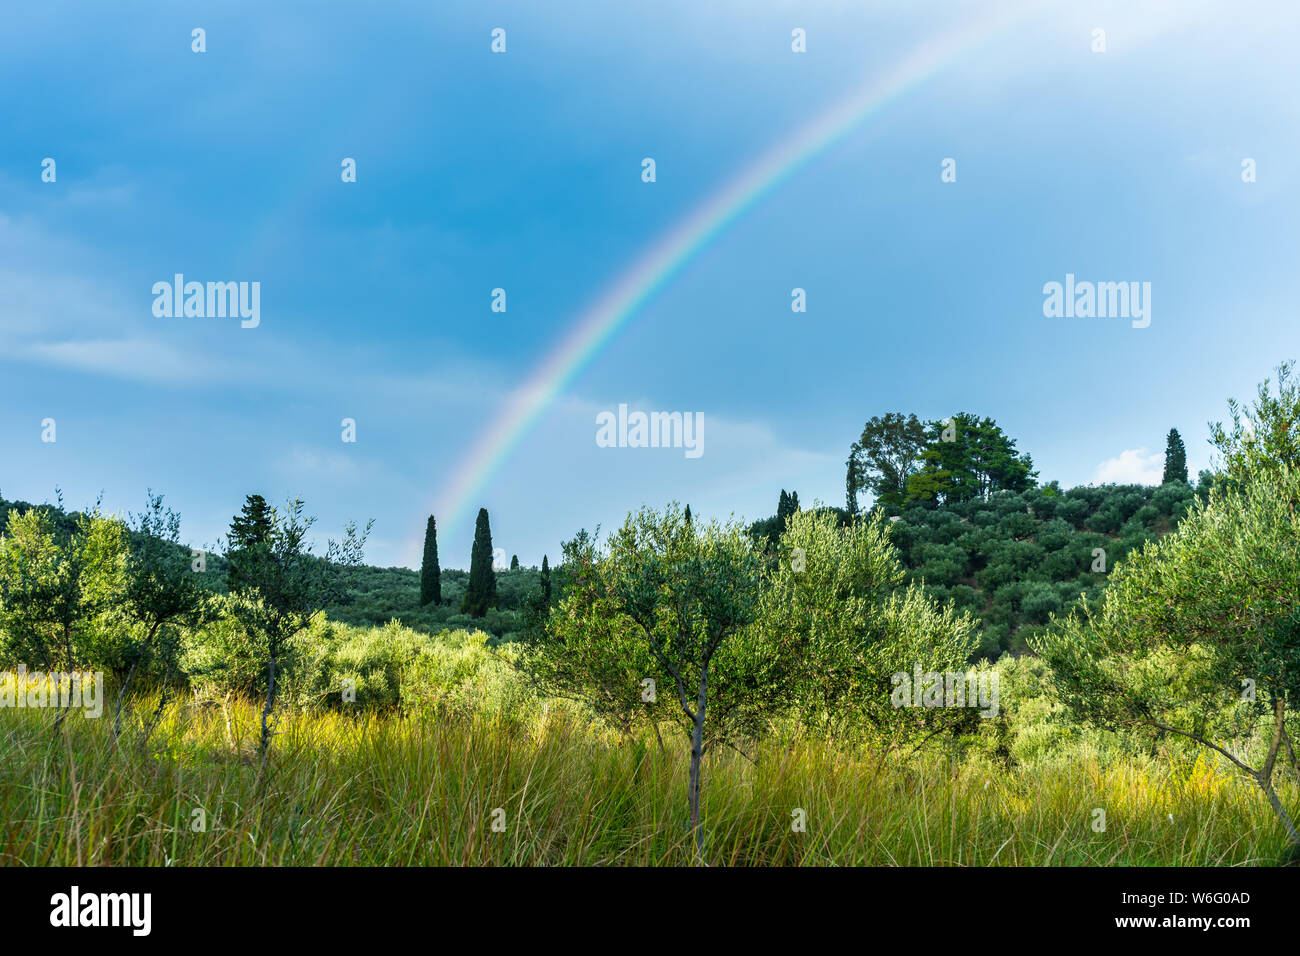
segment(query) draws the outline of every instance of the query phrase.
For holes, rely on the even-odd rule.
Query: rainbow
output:
[[[458,524],[531,427],[644,304],[733,223],[766,196],[860,125],[865,119],[998,34],[1023,21],[1032,4],[1026,4],[1016,16],[997,15],[929,40],[884,76],[871,79],[761,157],[654,244],[611,284],[508,398],[503,409],[447,481],[434,508],[441,525],[449,530]]]

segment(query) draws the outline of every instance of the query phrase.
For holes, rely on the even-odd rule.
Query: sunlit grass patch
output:
[[[249,702],[202,706],[184,699],[168,704],[146,747],[130,732],[114,747],[108,721],[71,718],[56,737],[48,712],[0,711],[0,853],[9,865],[687,865],[693,861],[686,801],[687,753],[679,740],[618,740],[560,710],[522,721],[474,716],[417,719],[320,711],[283,715],[264,780],[256,756],[258,709]],[[1272,865],[1282,860],[1287,842],[1259,791],[1235,783],[1209,758],[1174,763],[1145,758],[1104,762],[1086,748],[1027,769],[1009,769],[977,757],[956,762],[938,753],[888,757],[815,740],[772,741],[743,754],[721,747],[705,759],[704,815],[708,861],[715,865]],[[1299,794],[1290,780],[1279,791],[1290,806]],[[152,712],[154,702],[142,697],[134,706],[139,715]],[[1105,812],[1105,831],[1093,829],[1098,808]]]

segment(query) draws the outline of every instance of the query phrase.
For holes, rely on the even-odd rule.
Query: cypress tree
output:
[[[510,570],[514,571],[519,569],[520,565],[519,560],[517,555],[512,555],[510,566]]]
[[[690,506],[687,504],[685,509],[684,516],[685,525],[690,528],[692,521],[692,515]]]
[[[493,569],[493,551],[488,513],[485,508],[480,508],[477,518],[474,541],[472,548],[469,578],[460,611],[475,617],[483,617],[488,610],[496,606],[497,600],[495,573]]]
[[[228,535],[227,550],[228,565],[227,578],[227,589],[233,592],[246,588],[250,583],[242,570],[244,563],[241,559],[246,552],[255,547],[265,545],[269,540],[274,521],[273,512],[262,495],[250,493],[247,497],[240,513],[233,518]]]
[[[1188,476],[1185,447],[1180,435],[1176,429],[1171,429],[1168,435],[1162,483],[1177,481],[1188,482]]]
[[[441,604],[441,586],[436,531],[436,522],[434,516],[430,515],[427,522],[420,582],[420,605],[425,606],[431,603],[435,605]]]
[[[551,579],[547,556],[544,554],[541,569],[541,590],[544,606],[549,608],[551,601]]]
[[[799,506],[797,493],[793,492],[788,493],[782,488],[777,511],[777,526],[782,532],[785,528],[788,517],[799,510]]]
[[[846,510],[850,518],[855,517],[859,512],[858,493],[863,483],[862,468],[858,456],[860,449],[856,443],[851,448],[850,455],[846,462]]]

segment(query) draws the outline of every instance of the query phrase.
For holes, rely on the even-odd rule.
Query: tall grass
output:
[[[685,747],[673,739],[664,754],[652,740],[612,740],[562,712],[522,723],[473,716],[442,720],[373,716],[356,718],[333,712],[285,714],[264,779],[256,757],[257,713],[255,705],[204,706],[182,700],[169,704],[146,749],[129,733],[113,747],[109,721],[71,716],[56,736],[48,712],[0,709],[0,862],[9,865],[683,865],[694,861],[687,827]],[[706,758],[704,812],[709,862],[718,865],[1269,865],[1283,860],[1288,844],[1262,796],[1201,759],[1181,766],[1144,759],[1104,763],[1085,749],[1021,772],[973,760],[955,764],[936,754],[881,760],[877,754],[804,741],[764,744],[748,757],[722,748]],[[1282,785],[1282,800],[1294,807],[1298,790],[1290,780]],[[1105,832],[1094,830],[1095,808],[1106,813]],[[794,830],[795,810],[803,810],[806,830]],[[497,807],[506,829],[492,829]]]

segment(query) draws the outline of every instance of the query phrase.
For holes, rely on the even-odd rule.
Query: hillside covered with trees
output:
[[[1,696],[25,703],[0,715],[23,757],[0,768],[3,818],[84,817],[71,777],[28,783],[51,770],[37,741],[52,729],[77,752],[81,779],[132,781],[126,791],[188,816],[159,766],[182,767],[203,801],[276,813],[260,841],[242,836],[265,820],[237,811],[238,825],[184,845],[186,862],[240,862],[272,845],[278,862],[378,862],[473,853],[486,860],[701,862],[997,862],[1010,845],[1012,862],[1253,863],[1299,853],[1294,698],[1300,691],[1300,389],[1286,364],[1250,405],[1230,404],[1231,422],[1209,427],[1221,466],[1189,485],[1181,436],[1171,430],[1161,486],[1038,486],[1032,460],[990,419],[964,415],[916,427],[902,414],[874,420],[848,458],[846,508],[801,506],[797,493],[781,490],[777,515],[747,526],[693,515],[689,506],[640,507],[604,537],[577,531],[556,568],[524,569],[493,550],[488,512],[480,509],[468,572],[442,570],[434,520],[428,520],[422,571],[368,568],[362,559],[370,527],[350,523],[313,554],[313,522],[300,499],[275,507],[251,493],[233,516],[219,556],[185,546],[179,516],[151,491],[140,514],[67,513],[61,506],[4,504],[0,545]],[[436,828],[416,806],[353,796],[357,766],[423,793],[464,786],[477,806],[508,816],[500,782],[523,770],[555,784],[515,812],[549,829],[527,844],[490,843],[440,798]],[[83,862],[83,845],[118,862],[157,862],[136,797],[95,807],[92,832],[116,834],[106,849],[77,833],[56,854]],[[69,721],[76,707],[32,675],[108,674],[102,720]],[[580,812],[604,829],[576,837],[565,826],[574,793],[615,800]],[[287,843],[273,835],[305,809],[328,823]],[[1083,825],[1079,788],[1092,808],[1115,813],[1114,833]],[[820,837],[790,842],[811,807]],[[788,830],[763,807],[792,805],[797,826]],[[684,789],[686,798],[664,816],[662,788]],[[262,802],[271,783],[296,796],[287,804]],[[1163,822],[1177,813],[1192,829],[1171,839]],[[387,839],[395,813],[412,840]],[[951,827],[963,832],[953,846],[931,843]]]
[[[1057,481],[1038,485],[1030,455],[1021,453],[992,419],[963,414],[924,424],[914,415],[891,413],[870,419],[849,451],[845,509],[816,505],[846,525],[863,512],[863,495],[889,520],[890,539],[907,570],[907,580],[921,584],[931,598],[971,613],[980,624],[976,658],[996,659],[1002,652],[1027,653],[1031,639],[1045,628],[1053,616],[1081,599],[1094,603],[1103,593],[1109,572],[1129,554],[1174,529],[1195,498],[1206,499],[1216,476],[1204,472],[1195,488],[1188,482],[1184,442],[1175,428],[1168,433],[1163,484],[1082,486],[1063,490]],[[781,490],[776,516],[751,524],[751,534],[774,547],[792,514],[800,509],[798,493]]]

